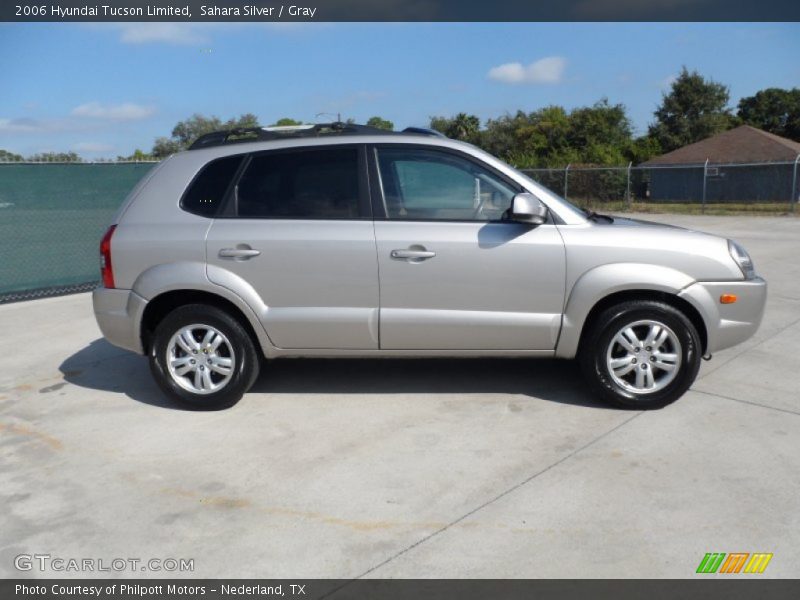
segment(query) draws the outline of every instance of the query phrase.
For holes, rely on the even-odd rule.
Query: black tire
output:
[[[621,408],[642,410],[660,408],[673,402],[683,395],[694,381],[699,370],[702,353],[700,337],[693,323],[679,310],[665,303],[646,300],[624,302],[606,309],[593,320],[582,340],[578,358],[585,378],[592,391],[608,403]],[[652,321],[665,325],[673,332],[679,343],[681,351],[673,353],[680,356],[680,363],[672,380],[657,391],[636,393],[617,382],[623,377],[613,375],[607,359],[612,340],[625,325],[642,321]],[[642,369],[652,369],[649,358],[636,365]],[[636,370],[624,377],[634,378]],[[658,371],[661,376],[667,373]],[[635,387],[632,382],[628,387]]]
[[[161,390],[172,400],[183,407],[195,410],[216,410],[233,406],[249,390],[258,377],[260,364],[260,356],[251,337],[239,321],[223,310],[216,307],[202,304],[189,304],[177,308],[168,314],[156,327],[149,353],[149,364],[154,377]],[[168,347],[174,335],[182,329],[197,324],[213,327],[225,337],[235,361],[231,370],[230,378],[221,389],[207,393],[195,393],[181,386],[170,373],[167,363]]]

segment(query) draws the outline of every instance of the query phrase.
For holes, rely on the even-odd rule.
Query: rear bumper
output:
[[[108,289],[99,287],[94,290],[92,297],[95,318],[104,337],[113,345],[142,354],[143,350],[140,333],[141,318],[147,301],[131,290]]]
[[[718,282],[697,282],[682,290],[679,295],[697,308],[705,322],[708,336],[707,353],[713,353],[736,345],[750,338],[757,330],[762,320],[766,303],[767,291],[767,282],[760,278],[748,281]],[[720,304],[721,294],[735,294],[738,300],[732,304]]]

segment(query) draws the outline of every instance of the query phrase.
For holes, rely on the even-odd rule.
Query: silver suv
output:
[[[262,357],[481,357],[494,356],[578,358],[590,388],[599,397],[621,408],[658,408],[680,397],[696,378],[701,358],[752,337],[763,316],[767,283],[755,275],[749,254],[735,242],[700,232],[582,211],[506,164],[475,147],[417,129],[395,133],[338,123],[304,128],[250,129],[209,134],[157,165],[126,199],[101,243],[102,285],[93,294],[94,310],[103,335],[113,344],[148,356],[157,383],[169,397],[192,408],[218,408],[234,404],[256,381]]]

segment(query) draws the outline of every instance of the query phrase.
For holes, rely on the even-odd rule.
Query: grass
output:
[[[793,213],[789,202],[729,203],[707,203],[704,211],[701,203],[643,202],[634,202],[629,206],[625,201],[617,201],[601,202],[574,200],[570,200],[583,207],[600,212],[608,212],[621,213],[628,212],[658,214],[676,214],[728,216],[744,215],[757,216],[797,216],[800,211]]]

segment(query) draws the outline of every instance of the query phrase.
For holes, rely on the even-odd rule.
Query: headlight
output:
[[[755,278],[755,274],[753,262],[747,251],[742,246],[731,240],[728,240],[728,246],[730,255],[740,268],[746,280],[750,280]]]

